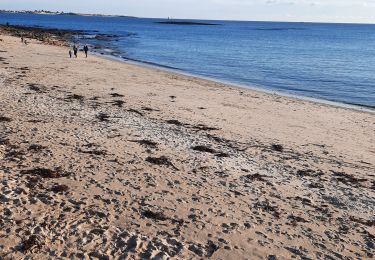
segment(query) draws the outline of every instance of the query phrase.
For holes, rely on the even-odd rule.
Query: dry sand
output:
[[[68,59],[67,48],[43,45],[35,41],[25,47],[17,37],[1,36],[0,51],[0,259],[48,259],[60,257],[102,259],[165,259],[169,258],[186,259],[209,258],[218,259],[364,259],[375,256],[375,114],[247,90],[171,73],[112,61],[96,57]]]

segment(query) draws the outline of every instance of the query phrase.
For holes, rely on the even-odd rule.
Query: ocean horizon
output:
[[[352,24],[297,22],[261,22],[175,19],[172,21],[182,21],[202,24],[166,24],[160,23],[172,20],[148,18],[110,17],[103,16],[53,15],[0,13],[0,24],[8,24],[84,31],[83,35],[75,39],[76,43],[96,46],[96,53],[112,56],[125,61],[133,61],[166,68],[187,74],[251,88],[261,89],[266,91],[355,105],[371,108],[375,108],[375,29],[375,25],[367,24]],[[208,26],[214,21],[216,25]]]

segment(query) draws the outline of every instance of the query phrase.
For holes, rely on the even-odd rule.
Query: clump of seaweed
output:
[[[98,113],[100,114],[96,115],[96,118],[100,120],[99,121],[103,122],[107,122],[109,121],[108,119],[110,118],[108,114],[104,113]]]
[[[176,170],[178,170],[170,161],[167,157],[163,156],[159,157],[147,157],[146,160],[148,162],[157,165],[162,166],[162,165],[171,167]]]
[[[242,176],[241,178],[247,181],[252,181],[250,182],[256,181],[260,181],[265,182],[268,180],[264,179],[268,177],[269,176],[259,174],[257,173],[253,174],[250,174]]]
[[[113,102],[112,100],[112,105],[115,106],[119,107],[120,108],[124,106],[122,105],[126,102],[125,101],[119,100],[114,100]]]
[[[65,97],[65,101],[67,101],[71,102],[75,100],[83,102],[82,101],[84,100],[84,96],[75,94],[70,94]]]
[[[160,221],[164,221],[169,219],[168,217],[163,214],[165,213],[159,212],[154,212],[150,210],[147,210],[143,212],[142,215],[147,218]]]
[[[124,95],[116,93],[110,93],[109,95],[113,97],[124,97]]]
[[[0,122],[11,122],[12,121],[11,118],[4,116],[0,116]]]
[[[283,152],[284,149],[282,145],[278,144],[272,144],[271,147],[272,150],[279,152]]]
[[[78,149],[78,152],[92,155],[98,155],[98,156],[102,155],[106,155],[107,153],[107,151],[103,150],[86,150]]]
[[[363,179],[357,178],[355,177],[346,173],[342,172],[338,172],[332,171],[334,173],[333,176],[336,177],[336,180],[343,183],[347,185],[356,186],[362,183],[367,181],[367,179],[361,178]]]
[[[141,116],[144,116],[144,114],[139,111],[135,109],[129,109],[126,111],[130,112],[135,113]]]
[[[42,178],[60,178],[65,176],[67,176],[59,171],[43,168],[33,168],[35,169],[25,170],[21,171],[21,174],[29,175],[33,175],[38,176]]]
[[[154,148],[157,147],[158,143],[157,143],[153,141],[142,139],[144,140],[134,140],[130,142],[132,142],[139,143],[137,144],[143,145],[145,146]]]
[[[24,251],[29,251],[35,248],[41,249],[42,244],[39,238],[35,235],[31,235],[28,239],[24,240],[21,245],[21,249]]]
[[[174,125],[181,126],[184,124],[177,120],[167,120],[166,123]]]
[[[213,154],[218,157],[229,157],[229,154],[223,152],[217,151],[214,149],[207,146],[202,145],[198,145],[198,146],[191,147],[191,149],[196,151],[209,153]]]
[[[274,217],[279,218],[280,216],[280,212],[279,214],[277,206],[272,206],[268,200],[266,200],[261,202],[257,202],[254,204],[254,208],[256,209],[260,209],[265,212],[272,214]]]
[[[66,185],[56,185],[52,187],[51,190],[52,191],[56,193],[60,193],[65,192],[69,190],[69,187]]]

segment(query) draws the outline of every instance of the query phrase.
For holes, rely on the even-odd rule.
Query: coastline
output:
[[[54,257],[82,258],[86,257],[185,258],[242,259],[289,259],[293,257],[373,257],[374,220],[371,213],[375,210],[374,191],[375,118],[372,113],[337,107],[245,89],[197,78],[96,57],[69,59],[66,47],[46,45],[34,40],[26,47],[17,38],[1,35],[0,84],[0,176],[3,180],[0,207],[4,221],[0,221],[0,258],[20,258],[26,256],[43,259]]]
[[[248,89],[274,95],[304,100],[322,104],[330,105],[344,108],[353,109],[364,112],[375,113],[375,106],[352,103],[322,98],[324,97],[314,97],[303,94],[291,93],[287,90],[276,90],[268,89],[267,86],[256,86],[250,83],[238,83],[202,75],[198,73],[192,73],[180,69],[167,66],[156,63],[140,60],[136,60],[129,57],[116,55],[113,53],[117,53],[117,49],[111,49],[106,46],[108,38],[109,39],[115,36],[113,35],[99,34],[95,36],[91,34],[91,37],[98,39],[98,42],[91,46],[92,48],[92,54],[102,57],[130,64],[133,64],[146,67],[164,70],[169,72],[215,82],[227,86],[236,87],[244,89]],[[86,38],[88,32],[92,33],[92,31],[72,30],[61,30],[52,28],[17,26],[12,25],[8,27],[0,24],[0,31],[9,28],[7,34],[18,37],[19,32],[27,36],[37,40],[41,40],[46,44],[64,46],[72,46],[75,42],[79,41],[81,37]]]
[[[102,54],[95,52],[91,53],[97,56],[114,61],[121,62],[133,65],[160,70],[176,74],[194,78],[200,80],[204,80],[214,82],[220,84],[224,87],[232,87],[264,93],[272,95],[276,95],[288,98],[307,101],[341,108],[352,109],[358,111],[370,113],[375,113],[375,107],[362,105],[358,104],[352,104],[319,98],[316,98],[302,95],[292,94],[280,91],[272,90],[268,90],[265,88],[242,84],[232,82],[213,78],[197,74],[190,73],[179,69],[165,66],[145,61],[139,61],[124,57],[119,57],[112,55]]]

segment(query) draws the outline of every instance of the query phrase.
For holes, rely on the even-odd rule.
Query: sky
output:
[[[238,20],[261,21],[288,21],[311,22],[334,22],[357,23],[375,23],[375,0],[0,0],[0,9],[15,10],[32,10],[41,9],[53,11],[126,15],[130,16],[164,18],[168,17],[175,18],[206,19],[215,20]]]

